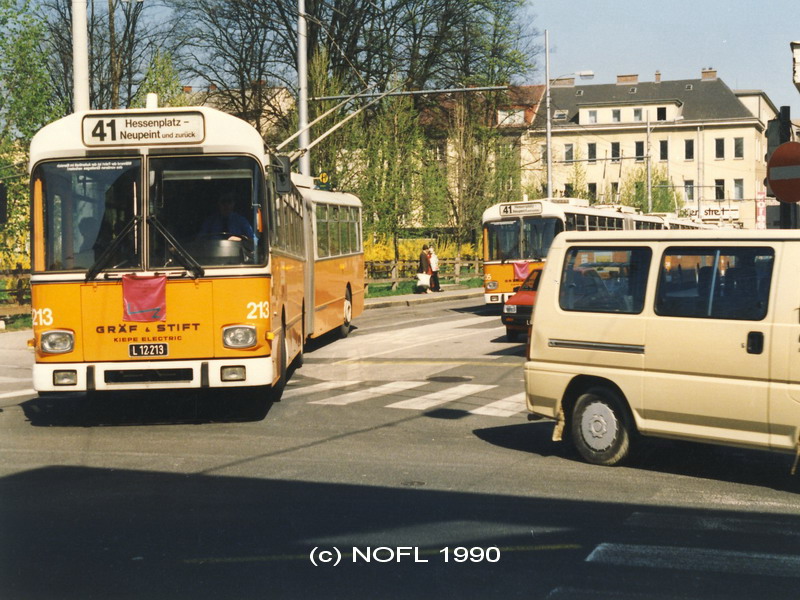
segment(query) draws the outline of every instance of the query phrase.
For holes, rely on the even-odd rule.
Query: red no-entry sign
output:
[[[800,142],[787,142],[780,145],[773,153],[768,162],[768,180],[771,190],[780,201],[788,203],[795,203],[800,202]]]

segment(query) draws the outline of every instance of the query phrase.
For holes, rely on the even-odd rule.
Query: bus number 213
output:
[[[247,303],[247,308],[249,311],[247,317],[249,319],[265,319],[269,318],[269,301],[264,301],[260,302],[251,302]]]

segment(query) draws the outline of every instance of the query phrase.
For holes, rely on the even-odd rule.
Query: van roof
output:
[[[772,229],[763,230],[735,229],[712,229],[708,230],[636,230],[614,231],[566,231],[558,234],[554,243],[593,242],[604,243],[624,242],[628,243],[638,241],[648,243],[652,242],[695,241],[729,241],[733,243],[747,242],[788,241],[800,241],[800,230]]]

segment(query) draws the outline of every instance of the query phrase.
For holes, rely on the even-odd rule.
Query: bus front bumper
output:
[[[33,367],[33,387],[38,392],[66,392],[108,390],[219,388],[272,385],[273,368],[272,358],[267,356],[254,358],[126,362],[88,363],[36,363]]]

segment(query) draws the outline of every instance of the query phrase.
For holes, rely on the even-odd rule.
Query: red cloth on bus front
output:
[[[530,271],[530,263],[513,263],[514,267],[514,275],[516,280],[522,280],[526,279]]]
[[[166,320],[166,276],[162,275],[158,276],[142,277],[126,273],[122,278],[123,300],[123,321],[143,322],[160,321]]]

